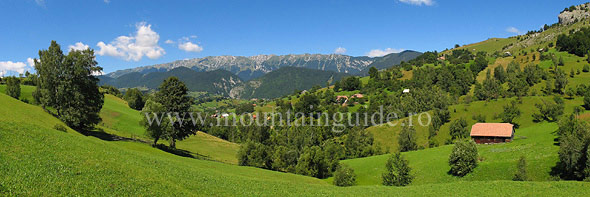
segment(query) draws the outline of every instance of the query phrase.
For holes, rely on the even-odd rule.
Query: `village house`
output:
[[[509,123],[477,123],[472,126],[470,135],[473,140],[478,144],[500,143],[509,142],[513,141],[514,133],[514,126]]]

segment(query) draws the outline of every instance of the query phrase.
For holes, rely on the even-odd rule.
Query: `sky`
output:
[[[509,0],[481,1],[449,0],[290,0],[246,1],[206,0],[174,1],[152,0],[85,0],[81,1],[49,0],[0,0],[0,75],[12,75],[33,70],[33,59],[38,58],[38,51],[49,47],[51,40],[56,40],[65,52],[89,48],[94,49],[99,66],[103,67],[105,73],[123,69],[169,62],[177,60],[223,55],[250,56],[262,54],[273,54],[277,55],[313,53],[376,57],[403,50],[430,51],[451,48],[456,44],[468,44],[494,37],[507,37],[539,29],[545,24],[557,23],[557,15],[566,7],[583,3],[587,1],[559,0],[517,1]]]

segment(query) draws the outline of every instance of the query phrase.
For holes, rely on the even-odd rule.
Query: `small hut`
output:
[[[508,142],[512,141],[515,133],[513,124],[508,123],[477,123],[472,126],[470,135],[473,140],[478,144],[501,143]]]

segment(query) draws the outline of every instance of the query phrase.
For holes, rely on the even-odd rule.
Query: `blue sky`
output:
[[[455,44],[467,44],[493,37],[507,37],[529,30],[538,29],[544,24],[557,23],[557,16],[563,8],[588,1],[559,0],[526,1],[402,0],[349,1],[337,0],[317,0],[227,1],[223,0],[179,1],[86,0],[82,1],[48,0],[1,0],[0,5],[0,72],[11,74],[30,69],[30,58],[38,58],[38,50],[47,48],[52,40],[56,40],[66,53],[70,47],[95,49],[97,60],[106,73],[122,69],[168,62],[181,59],[223,55],[249,56],[263,54],[340,53],[355,56],[376,56],[407,49],[420,51],[449,49]]]

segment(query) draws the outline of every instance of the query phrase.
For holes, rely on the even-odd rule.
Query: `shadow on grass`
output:
[[[91,130],[83,130],[78,132],[86,136],[90,136],[95,137],[102,140],[109,141],[123,141],[138,142],[147,144],[151,144],[151,142],[145,141],[138,139],[124,137],[112,134],[106,133],[103,129],[99,128],[95,128]],[[163,144],[158,144],[153,147],[172,154],[179,156],[196,159],[215,161],[208,156],[195,153],[185,150],[180,149],[172,148]]]
[[[99,128],[95,128],[91,130],[83,130],[77,131],[80,133],[86,136],[90,136],[98,138],[102,140],[109,141],[132,141],[136,142],[149,143],[149,142],[138,139],[125,137],[107,133],[103,129]]]
[[[158,144],[155,146],[154,147],[166,152],[179,156],[191,158],[197,158],[192,153],[192,152],[185,150],[172,148],[162,144]]]

